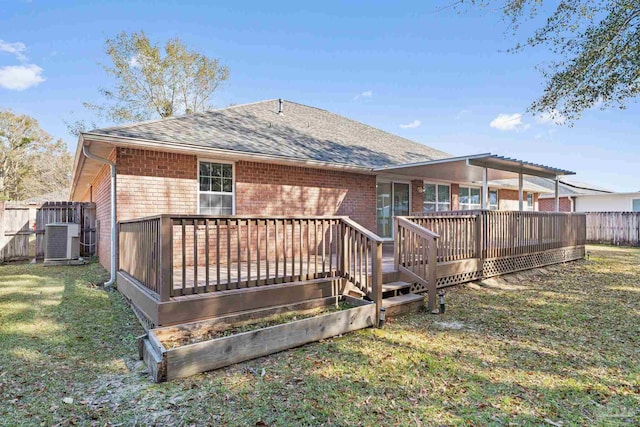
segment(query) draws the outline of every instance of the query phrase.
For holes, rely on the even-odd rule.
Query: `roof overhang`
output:
[[[483,172],[486,167],[489,181],[495,180],[512,179],[520,174],[554,179],[564,175],[574,175],[574,172],[496,155],[489,153],[481,154],[407,164],[374,169],[376,172],[411,177],[419,177],[426,179],[446,180],[454,182],[481,183],[483,179]]]

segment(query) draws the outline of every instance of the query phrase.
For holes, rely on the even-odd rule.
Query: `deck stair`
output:
[[[416,312],[420,311],[424,305],[424,295],[408,293],[396,296],[382,299],[382,304],[386,311],[386,316],[396,316],[402,314]]]
[[[383,299],[381,304],[385,307],[387,316],[396,316],[402,314],[416,312],[420,310],[424,305],[424,295],[415,294],[411,293],[412,283],[398,279],[398,274],[396,274],[393,280],[383,283],[382,288],[382,293]],[[387,276],[390,278],[393,276]]]
[[[397,296],[405,293],[409,293],[412,284],[408,282],[402,281],[393,281],[395,282],[386,283],[382,285],[383,298],[388,295],[393,294],[390,296]]]

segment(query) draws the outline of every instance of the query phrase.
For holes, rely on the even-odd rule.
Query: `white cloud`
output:
[[[26,64],[28,65],[10,66],[0,67],[0,87],[7,89],[20,91],[32,87],[36,86],[45,81],[45,79],[42,75],[43,69],[34,64]]]
[[[4,40],[0,40],[0,52],[4,52],[7,53],[12,54],[20,61],[24,61],[27,59],[24,53],[26,51],[26,47],[24,43],[19,42],[13,43],[5,42]]]
[[[421,125],[421,121],[419,120],[415,120],[411,122],[406,124],[401,124],[400,127],[404,129],[412,128],[416,128],[420,126]]]
[[[507,114],[501,113],[495,118],[490,122],[490,127],[503,131],[519,131],[527,129],[531,126],[530,125],[522,121],[522,114],[518,113],[512,114]]]
[[[0,52],[12,54],[23,65],[17,65],[0,67],[0,87],[11,90],[16,90],[20,91],[32,87],[36,86],[45,81],[45,79],[42,75],[43,69],[37,65],[26,63],[28,59],[25,54],[26,50],[26,45],[21,42],[10,43],[0,39]]]
[[[459,111],[455,117],[456,120],[460,120],[467,115],[471,113],[471,110],[465,109],[463,109]]]
[[[357,100],[361,98],[371,98],[373,95],[373,93],[370,89],[359,94],[354,97],[354,100]]]
[[[540,124],[550,124],[563,125],[566,121],[566,117],[555,109],[554,110],[540,114],[541,115],[536,116],[536,122]]]

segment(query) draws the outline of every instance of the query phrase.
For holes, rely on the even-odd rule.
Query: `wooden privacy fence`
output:
[[[600,243],[617,245],[636,246],[640,246],[640,212],[588,212],[586,215],[586,240],[590,243]]]
[[[63,202],[48,202],[37,204],[28,204],[16,202],[0,202],[0,260],[10,261],[44,257],[45,226],[50,223],[75,223],[80,224],[80,256],[90,256],[96,254],[96,215],[94,203]]]
[[[185,295],[208,293],[305,280],[328,278],[343,278],[350,281],[373,300],[381,299],[382,261],[382,239],[346,217],[333,216],[313,217],[252,217],[234,216],[230,217],[187,215],[160,215],[139,219],[121,221],[119,225],[119,271],[127,273],[161,301]]]

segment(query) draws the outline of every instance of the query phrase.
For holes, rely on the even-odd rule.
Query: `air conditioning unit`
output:
[[[79,224],[71,223],[50,223],[45,226],[45,262],[57,260],[69,260],[78,259],[80,254],[79,247],[79,238],[80,228]]]

